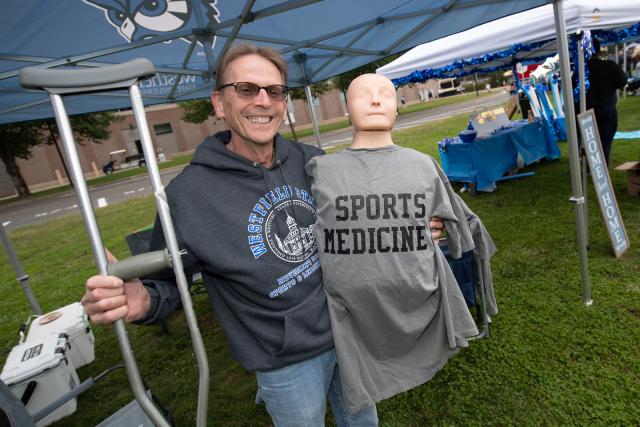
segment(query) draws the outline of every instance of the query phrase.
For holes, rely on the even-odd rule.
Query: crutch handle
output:
[[[155,74],[154,65],[147,58],[139,58],[120,64],[84,69],[49,69],[35,66],[23,68],[20,72],[20,83],[24,88],[44,89],[51,93],[61,94],[100,91],[111,89],[126,88],[138,80],[150,77]]]
[[[107,264],[107,271],[109,275],[118,277],[125,281],[139,277],[143,277],[172,267],[171,258],[167,249],[145,253],[137,255],[115,262]]]

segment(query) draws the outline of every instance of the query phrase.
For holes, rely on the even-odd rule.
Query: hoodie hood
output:
[[[228,149],[227,146],[231,139],[231,132],[227,129],[205,139],[203,143],[197,149],[191,162],[192,165],[198,165],[219,170],[223,170],[235,173],[244,176],[262,176],[260,165]],[[274,144],[275,152],[273,166],[265,169],[273,169],[285,163],[289,157],[290,149],[289,145],[280,134],[276,134]]]

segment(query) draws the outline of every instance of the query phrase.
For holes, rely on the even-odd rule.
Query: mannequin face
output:
[[[365,74],[358,77],[351,82],[347,92],[347,106],[350,118],[355,131],[391,131],[395,123],[397,112],[397,108],[396,91],[391,81],[387,78],[383,76],[375,74]]]

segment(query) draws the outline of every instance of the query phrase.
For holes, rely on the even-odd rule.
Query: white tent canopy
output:
[[[510,48],[515,45],[551,40],[536,50],[535,56],[552,56],[556,51],[553,5],[549,4],[490,22],[462,32],[415,47],[394,61],[378,69],[377,73],[384,75],[392,79],[404,77],[417,70],[439,68],[460,60],[470,60],[485,54]],[[598,0],[565,0],[564,6],[567,34],[583,30],[606,29],[632,25],[640,21],[640,0],[609,0],[605,2]],[[532,53],[522,52],[518,57],[524,60]]]

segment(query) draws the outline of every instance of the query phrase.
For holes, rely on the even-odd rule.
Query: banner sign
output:
[[[628,238],[617,203],[604,157],[594,113],[592,109],[578,115],[578,121],[582,137],[583,145],[587,154],[589,166],[598,200],[613,247],[616,258],[618,258],[629,248],[630,244]]]

